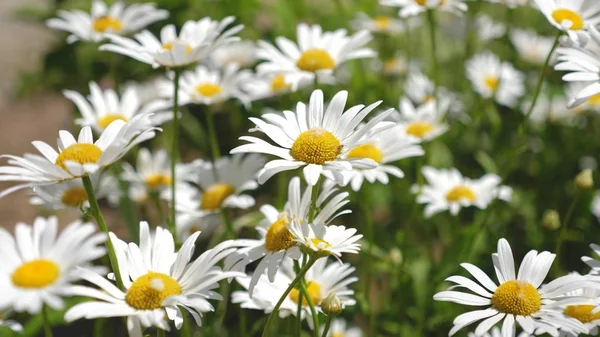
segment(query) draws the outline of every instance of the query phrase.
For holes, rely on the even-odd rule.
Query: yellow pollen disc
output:
[[[65,205],[72,207],[77,207],[89,199],[86,192],[83,188],[79,187],[75,187],[65,190],[61,198],[61,202]]]
[[[287,250],[295,245],[294,238],[291,232],[287,229],[286,225],[287,223],[286,219],[279,219],[272,224],[269,228],[265,237],[265,248],[270,251],[274,252],[276,251]]]
[[[339,140],[329,131],[319,128],[313,128],[301,133],[294,142],[290,151],[291,156],[296,160],[311,164],[323,164],[328,161],[333,161],[341,154],[342,146]]]
[[[496,91],[498,87],[499,83],[499,81],[498,77],[494,76],[485,76],[484,82],[485,80],[485,85],[492,91]]]
[[[275,92],[279,92],[285,90],[287,90],[291,88],[291,84],[286,83],[285,80],[285,76],[281,74],[276,76],[271,80],[271,89]]]
[[[145,178],[145,182],[146,186],[152,189],[154,189],[166,186],[170,186],[172,181],[170,177],[166,175],[162,174],[151,174]]]
[[[588,323],[600,319],[600,312],[592,314],[592,310],[596,307],[592,305],[574,305],[570,306],[567,306],[564,311],[564,314],[568,316],[576,319],[583,323]]]
[[[348,152],[347,158],[368,158],[373,160],[378,163],[382,163],[383,155],[380,149],[376,146],[372,144],[364,144],[355,147]]]
[[[97,32],[103,33],[106,32],[110,32],[117,33],[121,31],[122,25],[120,21],[112,17],[108,16],[104,16],[96,19],[93,23],[93,29]]]
[[[235,193],[235,189],[231,185],[225,184],[214,184],[205,190],[201,198],[201,209],[206,210],[214,211],[219,209],[225,199]]]
[[[569,9],[563,8],[553,10],[552,15],[553,19],[559,24],[562,25],[563,21],[570,21],[572,24],[569,30],[580,30],[584,28],[584,21],[582,17],[577,13]]]
[[[98,126],[103,129],[107,128],[111,123],[117,120],[121,120],[125,122],[129,121],[123,115],[119,114],[108,114],[98,119],[97,122]]]
[[[428,94],[424,96],[422,100],[422,103],[426,103],[434,99],[434,96],[430,94]]]
[[[321,287],[319,283],[313,281],[309,281],[307,285],[307,292],[311,301],[314,306],[319,305],[322,300],[321,293]],[[295,303],[299,303],[301,292],[297,289],[293,289],[289,295],[290,297]],[[308,303],[305,302],[303,297],[302,305],[307,307]]]
[[[384,31],[388,29],[391,23],[391,18],[387,16],[378,16],[373,19],[373,22],[377,30]]]
[[[172,52],[173,46],[176,41],[170,41],[172,42],[168,42],[162,45],[162,48],[167,50]],[[192,49],[190,45],[186,43],[185,42],[186,48],[186,53],[188,54],[192,52]]]
[[[386,73],[391,73],[396,71],[397,67],[398,60],[394,58],[390,59],[388,59],[383,62],[383,71]]]
[[[161,273],[149,272],[135,280],[127,291],[125,300],[128,305],[139,310],[150,310],[157,309],[162,307],[162,303],[167,297],[181,294],[182,291],[180,286],[176,280],[167,275]]]
[[[321,239],[316,238],[312,238],[311,241],[313,245],[314,245],[321,250],[330,248],[332,246],[328,242]]]
[[[222,88],[220,85],[212,83],[203,83],[196,86],[195,91],[202,96],[209,98],[210,98],[219,94],[222,92]]]
[[[417,122],[413,122],[409,124],[406,128],[406,134],[411,135],[418,138],[423,138],[428,134],[434,129],[434,125],[428,122],[418,121]]]
[[[325,50],[316,48],[314,49],[310,49],[302,53],[296,64],[298,68],[302,70],[311,72],[315,72],[319,70],[330,69],[335,69],[335,62],[328,52]]]
[[[596,106],[600,105],[600,94],[597,94],[590,97],[587,102],[592,105]]]
[[[43,288],[52,284],[59,278],[60,272],[60,268],[54,261],[43,259],[29,261],[24,263],[15,270],[12,275],[11,278],[14,285],[24,288]]]
[[[515,315],[528,316],[539,311],[541,306],[541,297],[536,288],[526,281],[512,280],[501,284],[494,293],[491,299],[492,307],[501,312]]]
[[[95,145],[91,144],[83,143],[78,143],[70,146],[60,152],[56,160],[55,164],[60,167],[66,170],[65,161],[72,161],[76,162],[80,164],[93,164],[97,163],[102,154],[102,150]]]
[[[473,190],[466,186],[462,185],[458,185],[449,191],[446,195],[446,197],[447,201],[452,202],[457,202],[462,200],[465,199],[472,202],[476,200],[476,196]]]
[[[335,332],[331,334],[331,337],[345,337],[345,334],[343,333],[337,332]]]

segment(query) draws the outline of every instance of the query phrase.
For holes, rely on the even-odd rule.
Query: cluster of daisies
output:
[[[170,16],[152,4],[106,4],[100,0],[93,0],[91,12],[62,11],[46,25],[69,33],[68,43],[100,43],[99,51],[116,53],[164,70],[164,75],[148,85],[128,85],[121,92],[89,82],[89,95],[66,89],[62,94],[77,107],[79,132],[59,131],[56,148],[39,140],[32,143],[40,154],[4,155],[9,164],[0,167],[0,180],[19,183],[0,193],[1,197],[21,189],[29,189],[32,203],[49,210],[70,209],[84,218],[59,230],[57,218],[37,218],[33,225],[17,224],[14,236],[0,228],[0,324],[18,331],[22,326],[8,317],[14,312],[36,314],[65,309],[65,321],[124,316],[130,337],[140,337],[150,330],[168,331],[191,322],[201,326],[204,314],[215,311],[215,301],[226,300],[269,315],[263,331],[266,336],[275,317],[294,316],[317,336],[361,336],[361,330],[336,317],[345,307],[357,304],[352,285],[358,281],[353,265],[343,261],[344,255],[360,253],[362,235],[355,229],[339,224],[349,212],[350,198],[368,185],[405,177],[397,161],[423,156],[428,143],[444,135],[457,120],[469,119],[460,94],[438,85],[421,71],[421,66],[401,54],[382,60],[369,45],[375,34],[408,34],[422,23],[419,14],[427,13],[431,21],[437,11],[459,15],[469,9],[462,0],[380,0],[381,5],[400,9],[397,17],[358,14],[352,23],[354,34],[344,29],[324,31],[320,25],[297,24],[295,39],[281,36],[271,41],[243,41],[236,35],[244,28],[231,17],[185,22],[179,31],[172,23],[161,28],[158,37],[144,28]],[[494,1],[510,7],[535,5],[558,30],[555,38],[539,36],[532,30],[511,29],[481,14],[474,21],[478,43],[483,44],[506,36],[524,62],[543,68],[533,98],[526,97],[526,74],[488,50],[466,59],[464,74],[482,100],[521,111],[532,122],[572,120],[579,112],[600,108],[600,33],[595,26],[600,22],[600,4],[592,0],[566,0]],[[516,273],[509,242],[501,238],[492,259],[498,285],[479,268],[467,262],[461,265],[476,281],[457,275],[446,279],[455,285],[434,295],[434,299],[484,308],[457,316],[449,336],[481,320],[469,336],[503,336],[528,335],[575,336],[597,332],[600,321],[600,261],[587,257],[582,258],[592,269],[589,275],[570,274],[544,283],[555,256],[549,252],[529,251]],[[474,179],[462,175],[458,169],[418,166],[418,178],[411,190],[427,218],[446,211],[455,217],[464,206],[485,209],[497,200],[510,202],[512,192],[499,175],[488,173]],[[345,63],[362,58],[385,76],[405,76],[405,89],[397,108],[382,108],[382,101],[355,105],[347,103],[352,92],[341,90],[327,98],[319,87],[344,83]],[[210,108],[232,99],[251,112],[253,102],[293,93],[296,98],[289,110],[252,113],[250,134],[239,137],[241,144],[221,157]],[[177,144],[181,106],[205,105],[212,157],[180,162]],[[160,219],[157,227],[140,221],[137,242],[126,242],[109,231],[98,205],[98,198],[117,206],[125,201],[156,207]],[[252,192],[277,174],[282,192],[276,203],[259,205],[261,219],[252,238],[239,237],[239,228],[248,225],[241,213],[257,205]],[[548,66],[565,72],[566,95],[546,96],[540,92]],[[166,122],[173,123],[172,150],[149,146]],[[209,245],[204,252],[195,251],[201,232]],[[241,290],[231,292],[222,284],[235,281]],[[86,298],[67,309],[65,298]],[[110,268],[93,264],[108,254]],[[591,246],[600,256],[600,246]]]

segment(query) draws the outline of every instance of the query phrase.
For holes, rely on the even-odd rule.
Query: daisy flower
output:
[[[591,257],[585,256],[584,256],[580,259],[591,268],[590,274],[596,275],[600,275],[600,261],[597,260]],[[592,243],[590,247],[597,256],[600,256],[600,246]]]
[[[591,304],[570,305],[568,304],[554,308],[559,315],[563,314],[567,317],[573,318],[582,323],[589,332],[587,334],[595,336],[598,334],[598,326],[600,326],[600,312],[594,312],[594,310],[598,304],[598,299],[600,296],[600,290],[596,288],[583,288],[567,292],[565,295],[569,297],[585,298],[589,299]],[[579,331],[566,326],[560,327],[560,337],[575,337],[579,336]],[[572,273],[570,274],[580,275],[576,273]]]
[[[478,39],[483,42],[487,42],[501,37],[505,35],[506,29],[504,24],[493,21],[489,16],[484,15],[480,15],[476,18],[475,25],[477,32]]]
[[[449,336],[477,321],[483,320],[475,330],[475,336],[481,336],[502,320],[502,336],[514,336],[517,324],[525,331],[530,334],[539,329],[555,337],[559,336],[557,327],[567,327],[582,334],[588,332],[584,325],[575,319],[557,313],[551,309],[566,304],[586,303],[590,300],[564,295],[570,291],[584,287],[591,283],[584,281],[581,276],[571,275],[561,277],[542,286],[556,255],[546,251],[539,253],[533,249],[524,258],[516,275],[511,247],[505,239],[499,239],[497,253],[491,254],[499,285],[495,284],[480,268],[468,263],[461,264],[478,282],[462,276],[451,276],[445,280],[457,284],[448,290],[434,294],[434,300],[453,302],[472,306],[485,307],[481,310],[472,311],[459,315],[454,321],[454,327],[449,331]],[[475,294],[456,291],[455,288],[466,288]]]
[[[361,329],[357,327],[352,327],[348,328],[345,320],[340,318],[336,318],[331,321],[330,329],[326,337],[362,337],[363,333]],[[324,328],[320,329],[323,331]]]
[[[75,267],[89,264],[94,260],[105,255],[104,243],[106,236],[101,233],[95,233],[95,225],[88,223],[74,222],[64,228],[58,236],[58,221],[56,217],[45,218],[37,217],[32,226],[22,223],[16,225],[14,237],[4,229],[0,227],[0,255],[2,262],[0,269],[0,285],[2,292],[0,299],[0,310],[10,308],[18,312],[26,311],[31,314],[39,314],[44,304],[56,310],[62,309],[64,304],[61,297],[65,295],[65,289],[69,287],[71,283],[81,279]]]
[[[71,34],[67,39],[67,43],[73,43],[77,41],[85,41],[98,42],[105,39],[107,33],[122,35],[126,35],[136,32],[157,21],[168,18],[169,11],[157,9],[154,3],[133,4],[129,6],[125,6],[121,1],[113,3],[109,8],[103,0],[92,0],[91,14],[80,10],[68,11],[58,10],[58,18],[53,18],[46,21],[47,26],[54,29],[65,31]]]
[[[487,2],[500,4],[513,8],[520,6],[525,6],[529,4],[530,0],[487,0]]]
[[[600,21],[600,3],[595,1],[583,0],[534,0],[540,10],[551,24],[560,30],[568,33],[569,37],[575,42],[585,44],[589,36],[586,29],[597,25]]]
[[[411,71],[407,77],[404,86],[404,92],[414,103],[418,104],[422,104],[434,99],[434,95],[435,87],[434,83],[424,74],[417,70],[418,71]]]
[[[594,195],[590,207],[592,213],[596,218],[599,222],[600,220],[600,191],[597,191]]]
[[[242,85],[242,90],[247,93],[251,100],[259,100],[291,92],[292,86],[291,82],[286,81],[286,76],[283,74],[271,73],[273,74],[261,75],[255,75],[248,78]],[[298,87],[303,87],[300,83]]]
[[[303,251],[309,254],[315,254],[319,256],[327,256],[332,255],[341,261],[340,258],[343,253],[356,254],[360,251],[360,244],[356,242],[364,236],[362,235],[355,235],[358,231],[353,228],[346,228],[345,226],[325,225],[318,223],[310,223],[305,220],[299,219],[292,219],[291,223],[288,225],[288,229]]]
[[[417,15],[431,9],[459,14],[466,11],[468,8],[463,0],[380,0],[380,4],[384,6],[400,7],[399,14],[402,17],[408,17]]]
[[[572,107],[571,111],[581,115],[587,111],[600,112],[600,92],[590,97],[584,102],[579,105]],[[567,97],[574,97],[582,91],[588,85],[584,82],[569,82],[565,88],[565,92]]]
[[[290,180],[288,191],[288,201],[281,213],[273,205],[264,205],[259,209],[265,218],[256,229],[259,233],[261,239],[253,240],[249,239],[239,240],[242,248],[227,258],[225,269],[243,270],[247,264],[260,260],[254,271],[253,275],[247,288],[250,296],[264,271],[266,271],[269,281],[273,283],[278,269],[286,258],[299,259],[301,256],[301,252],[295,241],[294,237],[287,227],[293,219],[308,219],[312,197],[312,189],[309,185],[302,194],[300,188],[300,180],[297,176]],[[313,224],[326,225],[340,215],[351,213],[351,210],[341,210],[349,201],[347,192],[337,193],[338,189],[331,183],[323,183],[323,189],[316,199],[316,206],[319,210],[314,216]]]
[[[485,209],[494,199],[498,199],[506,201],[510,201],[512,190],[509,186],[500,185],[500,177],[494,174],[487,174],[480,178],[475,180],[463,177],[457,169],[436,169],[432,167],[426,166],[422,168],[422,173],[428,184],[421,187],[420,191],[418,191],[417,202],[423,204],[428,204],[425,208],[425,216],[430,217],[442,211],[449,210],[452,215],[457,215],[462,207],[476,206],[481,209]]]
[[[396,34],[403,33],[406,28],[406,23],[399,19],[389,16],[380,15],[371,18],[367,14],[360,12],[356,16],[352,23],[353,27],[357,30],[367,30],[376,33],[392,34]]]
[[[155,68],[162,67],[182,67],[196,62],[208,56],[210,52],[226,44],[239,41],[234,35],[243,29],[242,25],[227,28],[235,19],[231,16],[219,21],[214,21],[209,18],[204,18],[199,21],[186,21],[178,35],[173,24],[162,27],[159,39],[150,32],[146,30],[134,35],[134,39],[126,38],[112,34],[106,35],[112,43],[103,45],[98,49],[109,51],[128,56],[144,63],[150,64]]]
[[[258,179],[261,184],[277,173],[302,167],[305,179],[311,185],[315,185],[324,171],[330,171],[334,179],[339,183],[343,183],[343,178],[338,171],[345,170],[350,170],[354,167],[373,168],[377,164],[371,159],[343,159],[342,156],[351,149],[360,144],[360,140],[376,125],[389,115],[392,109],[384,112],[374,117],[364,126],[357,129],[362,120],[379,105],[381,101],[372,104],[366,107],[359,105],[352,107],[344,112],[348,93],[342,90],[336,94],[328,105],[324,106],[323,94],[321,90],[315,90],[311,95],[308,107],[303,103],[298,102],[296,112],[284,111],[283,115],[272,113],[265,114],[260,118],[249,118],[257,126],[254,130],[262,132],[278,145],[272,145],[258,137],[247,136],[239,137],[249,143],[233,149],[231,153],[255,152],[274,155],[280,158],[268,162],[260,172]]]
[[[142,337],[142,328],[154,327],[170,331],[169,320],[174,321],[176,328],[181,328],[183,321],[181,308],[190,313],[199,326],[203,313],[215,310],[209,300],[222,299],[217,291],[220,280],[241,275],[237,272],[226,272],[216,265],[224,258],[235,250],[233,241],[225,241],[204,252],[196,259],[192,261],[196,240],[201,232],[197,232],[185,241],[180,250],[176,252],[173,236],[165,229],[158,227],[152,236],[147,222],[140,222],[140,244],[127,243],[117,238],[113,233],[108,233],[115,247],[120,272],[125,288],[123,292],[107,279],[92,271],[82,268],[78,268],[78,274],[84,279],[100,289],[88,286],[72,286],[67,291],[70,295],[91,297],[95,300],[75,305],[66,312],[65,319],[68,323],[81,318],[92,319],[107,317],[127,317],[127,326],[130,337]]]
[[[317,25],[310,26],[302,23],[297,26],[297,44],[283,36],[275,39],[275,46],[265,41],[258,41],[257,57],[265,61],[257,66],[258,75],[273,74],[285,74],[285,80],[292,84],[292,89],[296,90],[302,83],[312,83],[316,80],[323,83],[331,83],[335,82],[334,70],[349,60],[372,57],[376,56],[376,52],[368,48],[362,48],[373,38],[368,31],[362,30],[348,37],[346,30],[340,29],[333,32],[323,32],[321,26]]]
[[[83,127],[90,126],[96,131],[100,133],[106,129],[110,124],[116,120],[120,120],[126,122],[135,116],[152,113],[151,121],[153,125],[159,125],[167,121],[172,118],[172,113],[163,111],[171,107],[167,101],[161,100],[155,100],[144,105],[140,104],[135,88],[127,87],[120,99],[113,89],[108,89],[102,90],[96,82],[89,82],[90,94],[87,98],[77,92],[70,90],[63,91],[64,96],[73,102],[77,107],[83,118],[75,119],[75,123]]]
[[[29,200],[30,204],[40,206],[44,209],[53,211],[65,209],[70,209],[81,215],[80,208],[89,208],[88,197],[81,180],[69,180],[59,183],[51,185],[33,187],[32,192],[32,196]],[[93,174],[91,179],[97,199],[100,199],[109,196],[111,186],[106,184],[106,179],[101,179],[100,174]]]
[[[538,97],[536,104],[529,117],[532,122],[536,124],[542,124],[547,121],[555,123],[567,124],[572,124],[575,117],[576,117],[582,112],[581,109],[570,109],[567,107],[568,99],[562,95],[556,95],[551,97],[547,94],[541,93]],[[525,115],[531,105],[531,101],[526,101],[521,105],[523,114]]]
[[[257,59],[256,55],[257,47],[255,42],[245,40],[239,42],[223,45],[212,52],[209,56],[208,63],[214,68],[226,68],[231,65],[235,65],[240,68],[250,68],[256,63]]]
[[[383,75],[393,77],[404,75],[410,70],[408,69],[419,67],[414,60],[410,64],[407,59],[403,54],[397,54],[390,58],[379,61],[378,59],[376,66],[376,70],[382,72]]]
[[[497,327],[492,327],[491,332],[487,332],[479,336],[472,332],[467,335],[467,337],[503,337],[502,334],[501,330]],[[525,332],[523,332],[518,335],[518,337],[531,337],[534,335],[531,335]]]
[[[466,64],[467,77],[471,82],[477,92],[484,98],[492,98],[499,104],[510,107],[514,106],[525,91],[523,74],[518,71],[508,62],[503,62],[495,55],[489,52],[485,52],[474,56]]]
[[[93,173],[113,163],[121,158],[134,146],[155,136],[155,128],[148,114],[134,116],[128,123],[118,119],[110,124],[102,133],[96,142],[94,142],[91,127],[85,127],[81,130],[77,140],[70,132],[63,130],[59,132],[58,143],[58,152],[49,145],[41,141],[31,142],[43,156],[32,154],[26,154],[22,157],[7,155],[0,156],[7,158],[9,166],[0,166],[0,181],[16,181],[21,183],[0,193],[0,197],[4,196],[22,188],[53,184],[64,181],[79,178]]]
[[[442,122],[446,114],[450,102],[445,99],[440,100],[437,104],[435,100],[431,100],[418,106],[413,106],[409,99],[405,97],[399,101],[399,111],[395,111],[390,118],[397,123],[399,131],[405,135],[423,141],[429,141],[438,137],[448,130],[448,124]]]
[[[510,29],[510,39],[521,59],[531,64],[538,65],[543,65],[554,44],[554,39],[550,37],[540,36],[533,30]]]

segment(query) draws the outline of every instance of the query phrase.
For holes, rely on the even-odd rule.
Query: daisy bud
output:
[[[340,300],[334,293],[330,293],[323,301],[321,305],[321,307],[324,313],[329,316],[335,316],[339,315],[342,311],[343,309],[342,304]]]
[[[577,187],[581,190],[589,190],[593,188],[594,186],[592,171],[591,169],[585,169],[575,177],[575,183]]]
[[[559,213],[555,210],[548,210],[544,213],[543,218],[543,226],[547,229],[553,231],[553,230],[557,230],[560,226],[560,217]]]
[[[403,262],[403,255],[399,248],[393,248],[389,251],[388,255],[388,259],[395,265],[401,265]]]

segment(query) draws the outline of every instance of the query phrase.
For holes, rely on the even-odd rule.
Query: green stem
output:
[[[374,228],[371,213],[371,196],[366,188],[363,187],[363,190],[361,194],[361,203],[360,201],[361,211],[366,226],[365,239],[367,242],[368,253],[365,260],[367,264],[367,268],[365,268],[365,286],[364,293],[368,303],[373,303],[370,299],[372,279],[372,275],[370,266],[373,262],[374,251],[375,253],[374,245],[375,241],[374,234]],[[372,306],[369,304],[369,312],[368,314],[370,331],[370,335],[376,335],[375,330],[375,314]]]
[[[263,330],[262,337],[267,337],[269,333],[269,327],[272,322],[274,317],[277,316],[278,311],[284,301],[292,290],[304,276],[306,273],[318,259],[314,257],[310,257],[307,263],[302,267],[278,301],[272,311],[268,317]]]
[[[561,256],[558,254],[560,254],[567,230],[567,227],[572,215],[578,200],[579,195],[577,193],[573,199],[568,209],[563,222],[561,226],[561,229],[558,236],[554,251],[556,255],[557,256]]]
[[[216,132],[214,118],[212,111],[208,110],[204,113],[206,114],[206,119],[209,136],[210,144],[213,160],[215,162],[221,157],[220,153],[218,139],[216,135]]]
[[[318,314],[307,290],[304,280],[299,281],[300,289],[300,293],[301,291],[302,295],[306,300],[310,309],[311,314],[313,321],[313,337],[319,337],[319,321]],[[301,298],[299,302],[303,302]]]
[[[297,337],[301,337],[302,325],[302,320],[301,316],[302,312],[302,301],[299,301],[297,304],[297,313],[296,318],[297,324],[297,328],[295,332],[295,336]]]
[[[226,229],[224,237],[221,239],[224,240],[230,238],[235,238],[235,232],[233,226],[233,224],[225,208],[221,208],[220,214],[223,221]]]
[[[163,330],[159,328],[157,328],[157,337],[166,337],[166,335],[165,330]]]
[[[82,181],[88,197],[88,201],[90,204],[90,211],[93,217],[95,218],[100,230],[104,233],[108,235],[108,229],[106,223],[100,210],[94,190],[93,185],[89,176],[83,176]],[[114,273],[118,287],[122,289],[124,288],[118,265],[118,262],[113,244],[109,237],[105,240],[106,249],[107,249],[111,267]]]
[[[118,209],[120,214],[123,218],[126,224],[129,236],[132,241],[138,241],[139,231],[139,221],[136,221],[140,214],[134,214],[134,210],[138,210],[135,205],[131,202],[129,195],[129,186],[128,182],[120,178],[121,173],[121,169],[119,165],[114,164],[110,167],[117,182],[118,186],[120,192]]]
[[[431,58],[432,76],[434,83],[434,92],[433,97],[437,100],[437,94],[439,83],[439,77],[437,57],[436,34],[436,19],[434,9],[427,10],[427,15],[429,26],[429,33],[431,48]]]
[[[161,202],[159,193],[155,192],[150,192],[150,196],[157,210],[159,217],[161,223],[166,220],[166,222],[169,222],[169,219],[165,219],[165,217]]]
[[[53,335],[51,325],[49,321],[48,314],[48,309],[46,305],[43,305],[42,310],[42,315],[44,330],[44,336],[47,337],[53,337]]]
[[[308,222],[311,223],[314,219],[317,212],[317,208],[316,201],[318,199],[319,189],[320,177],[313,187],[312,188],[311,193],[311,203],[309,211]]]
[[[171,221],[168,221],[169,229],[176,243],[179,241],[177,239],[176,222],[176,167],[179,151],[178,147],[179,129],[179,79],[181,74],[179,70],[174,70],[174,81],[173,104],[174,102],[173,111],[172,149],[171,154]]]
[[[323,332],[321,336],[322,337],[327,337],[327,335],[329,331],[331,325],[332,317],[331,315],[328,315],[327,318]]]

